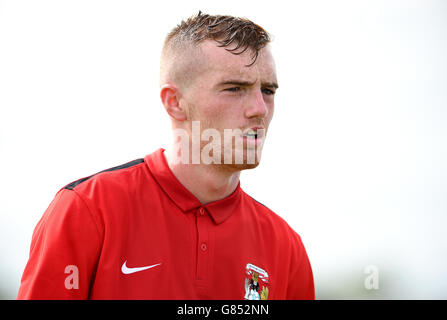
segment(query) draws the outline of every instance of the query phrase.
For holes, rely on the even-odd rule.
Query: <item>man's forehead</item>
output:
[[[213,41],[204,41],[201,45],[201,51],[209,69],[214,72],[221,78],[236,77],[241,78],[246,78],[245,80],[249,81],[259,77],[266,78],[264,77],[271,78],[270,81],[276,81],[276,70],[273,57],[268,47],[264,47],[258,52],[258,56],[255,63],[253,65],[249,66],[253,61],[253,50],[249,49],[243,53],[237,55],[228,51],[227,49],[232,49],[232,47],[219,47],[217,42]]]

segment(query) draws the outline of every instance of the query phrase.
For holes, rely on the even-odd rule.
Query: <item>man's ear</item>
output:
[[[187,119],[185,111],[180,106],[179,102],[181,96],[179,90],[175,85],[169,84],[164,84],[160,90],[160,97],[163,104],[166,110],[170,117],[178,121],[184,121]]]

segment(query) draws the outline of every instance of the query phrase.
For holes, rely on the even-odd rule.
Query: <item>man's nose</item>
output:
[[[245,116],[248,118],[256,118],[254,117],[262,118],[266,117],[266,116],[268,112],[267,106],[262,93],[261,90],[253,90],[253,92],[250,96],[250,100],[247,103],[245,112]]]

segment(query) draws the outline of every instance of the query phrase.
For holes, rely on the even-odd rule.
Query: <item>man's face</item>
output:
[[[180,103],[184,104],[187,114],[189,129],[190,131],[192,121],[200,121],[201,132],[210,128],[217,130],[222,138],[221,160],[224,164],[224,143],[230,143],[233,155],[231,167],[239,170],[257,167],[259,163],[260,151],[252,165],[247,160],[247,150],[257,150],[262,147],[274,110],[274,94],[277,86],[276,69],[272,55],[268,47],[261,49],[255,63],[248,67],[252,62],[252,51],[248,50],[240,55],[235,55],[219,46],[213,41],[206,41],[201,44],[201,55],[196,59],[196,63],[200,63],[203,70],[184,91]],[[235,155],[241,148],[236,144],[237,139],[243,142],[243,163],[238,164]],[[235,138],[230,141],[224,141],[226,128],[232,130]],[[201,149],[212,140],[201,142]]]

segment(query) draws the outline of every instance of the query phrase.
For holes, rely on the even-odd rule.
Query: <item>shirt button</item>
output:
[[[205,214],[205,210],[201,207],[200,209],[199,207],[199,215],[202,216]]]
[[[204,241],[201,245],[201,249],[204,253],[207,249],[207,245]]]

